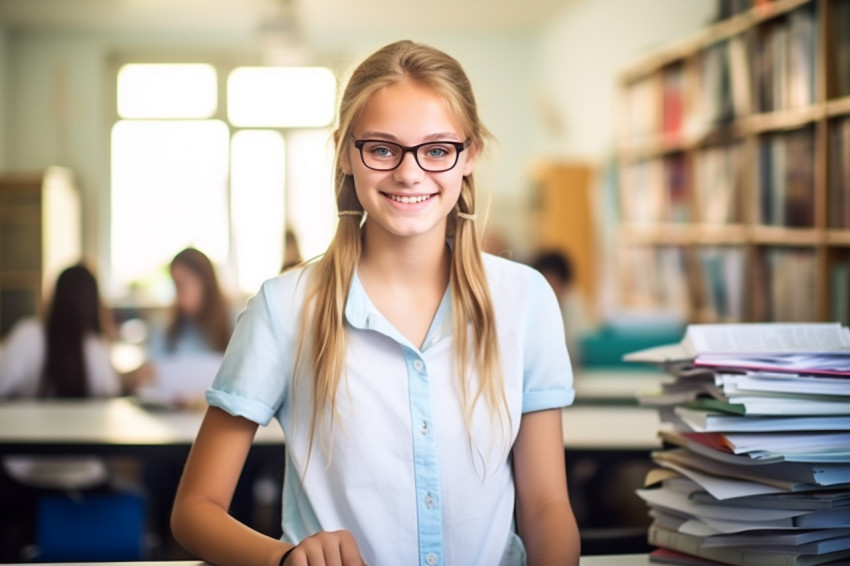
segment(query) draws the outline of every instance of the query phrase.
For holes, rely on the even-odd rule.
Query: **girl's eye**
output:
[[[442,159],[448,157],[451,153],[448,147],[442,146],[428,146],[425,148],[425,156],[429,159]]]
[[[369,146],[368,151],[373,157],[382,159],[394,157],[397,153],[396,149],[390,146],[386,145],[374,145],[370,147]]]

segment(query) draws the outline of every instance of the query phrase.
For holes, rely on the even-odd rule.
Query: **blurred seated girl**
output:
[[[68,399],[103,398],[117,395],[120,391],[120,379],[112,364],[110,350],[110,322],[100,298],[96,278],[84,265],[76,265],[66,269],[59,275],[43,320],[34,317],[21,319],[12,327],[0,353],[0,398],[13,400],[26,398],[49,399],[59,398]],[[51,457],[9,456],[3,459],[0,477],[0,491],[3,495],[2,529],[7,537],[3,545],[3,554],[14,550],[20,544],[31,542],[37,496],[47,490],[79,491],[105,487],[111,477],[105,462],[98,457]]]
[[[230,308],[219,284],[213,264],[204,253],[194,248],[186,248],[177,254],[170,263],[170,272],[175,288],[175,299],[166,325],[153,330],[148,346],[147,363],[136,371],[127,387],[144,399],[153,400],[158,396],[163,403],[190,404],[203,398],[204,392],[212,381],[230,337],[233,324]]]

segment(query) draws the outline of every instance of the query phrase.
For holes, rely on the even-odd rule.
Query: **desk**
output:
[[[0,404],[0,454],[89,454],[151,456],[168,456],[186,453],[194,440],[203,417],[202,411],[180,411],[148,410],[129,397],[104,400],[16,400]],[[253,448],[265,451],[280,451],[283,444],[283,433],[278,423],[274,421],[267,426],[258,428]]]
[[[595,556],[581,557],[580,566],[644,566],[650,564],[648,556],[644,554],[636,554],[632,555],[621,555]],[[147,562],[99,562],[96,566],[210,566],[208,563],[200,561],[151,561]],[[44,563],[39,566],[81,566],[85,563]],[[8,566],[32,566],[31,562],[30,564],[16,564]]]
[[[197,411],[170,411],[145,409],[132,399],[118,398],[106,400],[51,400],[47,401],[17,400],[0,404],[0,454],[127,454],[145,456],[185,452],[192,444],[204,414]],[[634,406],[592,406],[578,405],[564,409],[562,416],[564,445],[566,450],[649,451],[661,447],[657,434],[659,423],[656,409]],[[253,447],[259,450],[280,450],[285,437],[276,420],[267,426],[258,428]]]

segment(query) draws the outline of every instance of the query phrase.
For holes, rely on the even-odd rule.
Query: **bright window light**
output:
[[[233,135],[231,149],[231,213],[234,241],[234,252],[238,286],[242,292],[254,294],[264,280],[279,273],[283,260],[284,220],[285,149],[283,136],[279,132],[266,130],[242,130]]]
[[[236,69],[229,75],[227,100],[229,121],[239,127],[325,127],[331,123],[334,113],[336,81],[329,69],[324,67],[242,67]]]
[[[123,118],[209,118],[217,109],[217,97],[216,70],[209,64],[128,64],[121,68],[118,75],[118,113]]]
[[[287,138],[287,160],[290,165],[287,180],[287,217],[288,227],[293,229],[298,239],[301,254],[304,259],[310,259],[325,252],[333,236],[336,226],[337,218],[333,187],[333,160],[332,131],[326,130],[299,130],[290,132]]]
[[[200,249],[219,265],[226,263],[229,249],[228,187],[228,164],[229,130],[226,124],[217,120],[197,121],[119,121],[112,130],[112,184],[111,247],[112,296],[123,297],[130,290],[138,300],[155,304],[166,304],[170,299],[171,288],[168,281],[167,267],[174,254],[189,245]]]

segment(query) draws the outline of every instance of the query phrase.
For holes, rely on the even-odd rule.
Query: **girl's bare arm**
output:
[[[281,556],[291,546],[256,531],[234,519],[228,513],[233,494],[258,425],[244,418],[232,416],[220,409],[212,407],[207,410],[201,427],[190,453],[176,496],[171,518],[171,525],[174,536],[185,548],[203,560],[222,566],[277,566]]]
[[[527,550],[528,566],[544,566],[555,565],[578,566],[580,553],[580,540],[577,526],[568,495],[560,408],[523,414],[519,433],[513,449],[513,454],[517,499],[517,524],[519,534]]]

